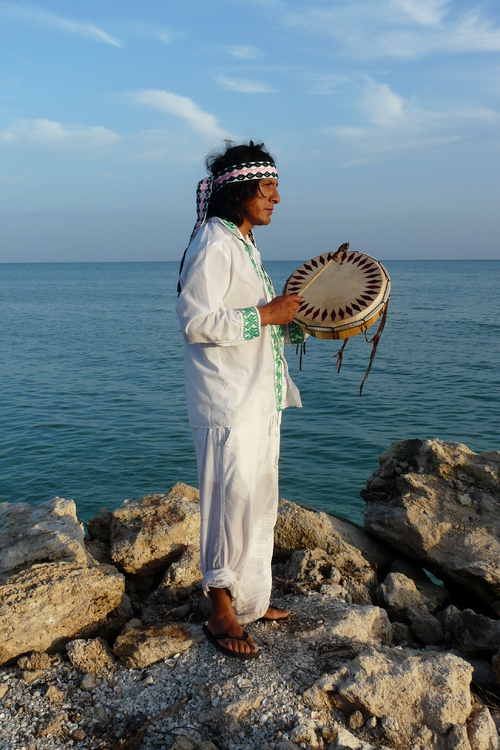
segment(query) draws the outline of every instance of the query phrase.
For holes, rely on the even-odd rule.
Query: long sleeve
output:
[[[201,243],[195,252],[187,255],[181,281],[182,289],[177,302],[177,310],[184,338],[190,343],[211,344],[222,346],[239,345],[260,335],[260,317],[256,305],[237,307],[228,307],[228,295],[231,286],[232,266],[231,249],[228,242],[222,241]]]

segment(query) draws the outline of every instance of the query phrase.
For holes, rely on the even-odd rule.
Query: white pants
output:
[[[234,611],[240,624],[254,621],[265,613],[269,605],[271,590],[271,564],[278,503],[278,471],[281,413],[268,418],[257,419],[237,427],[204,429],[192,428],[197,458],[200,491],[201,533],[200,544],[204,591],[208,596],[210,588],[227,588],[231,594]]]

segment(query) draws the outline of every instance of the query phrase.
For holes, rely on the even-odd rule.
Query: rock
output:
[[[71,638],[91,636],[99,632],[99,628],[106,624],[106,615],[119,606],[124,590],[124,578],[113,566],[104,566],[83,568],[76,564],[67,562],[36,564],[28,569],[12,575],[0,589],[0,664],[4,664],[29,651],[59,650]]]
[[[471,609],[460,611],[455,609],[451,610],[446,619],[446,625],[450,630],[454,641],[465,656],[472,656],[480,654],[494,654],[500,647],[500,622],[481,614],[477,614]]]
[[[295,581],[314,583],[320,583],[326,580],[333,583],[339,583],[341,579],[341,575],[336,565],[333,557],[320,548],[314,549],[303,549],[294,551],[291,556],[287,564],[283,566],[281,573],[285,578]]]
[[[52,657],[45,653],[34,652],[29,655],[21,657],[17,660],[17,666],[22,671],[29,671],[34,672],[49,670],[57,659],[52,656]]]
[[[86,674],[99,674],[107,670],[114,668],[114,658],[110,648],[104,639],[99,638],[88,640],[76,639],[67,643],[66,648],[69,658],[72,664],[77,670]]]
[[[345,728],[339,725],[336,736],[333,742],[329,747],[329,750],[376,750],[372,744],[359,739]],[[380,750],[384,750],[384,748],[380,748]]]
[[[440,609],[449,597],[449,592],[444,586],[433,582],[421,567],[412,564],[411,562],[397,558],[392,563],[390,572],[403,574],[407,578],[413,581],[422,598],[422,602],[426,605],[430,612],[434,612],[438,609]]]
[[[474,708],[467,726],[467,732],[470,745],[473,750],[496,750],[500,747],[499,738],[495,724],[488,709],[482,705]]]
[[[471,750],[471,746],[468,737],[466,726],[462,725],[455,725],[450,731],[447,738],[446,750]]]
[[[57,687],[51,684],[47,690],[45,696],[46,701],[50,704],[59,704],[63,702],[65,698],[64,692]]]
[[[315,730],[314,723],[309,722],[305,723],[299,722],[290,733],[290,738],[293,743],[304,743],[309,748],[319,748],[319,743]]]
[[[377,589],[377,598],[381,606],[385,608],[397,620],[404,621],[406,608],[419,606],[423,604],[423,598],[414,581],[401,573],[390,572]]]
[[[358,710],[351,713],[349,717],[349,725],[351,729],[359,729],[363,726],[364,722],[364,717],[361,711]]]
[[[202,577],[200,562],[200,554],[199,543],[186,548],[177,562],[171,564],[167,570],[161,583],[149,599],[148,604],[152,604],[160,602],[170,603],[186,597],[196,591],[201,593]]]
[[[443,643],[444,637],[443,630],[440,621],[430,613],[425,605],[418,607],[408,607],[406,613],[409,619],[412,630],[416,637],[426,645],[438,645]]]
[[[312,644],[349,643],[362,648],[368,645],[377,645],[391,643],[392,631],[390,622],[385,611],[379,608],[370,605],[366,606],[350,605],[340,601],[332,600],[328,611],[323,612],[323,621],[317,626],[301,634],[300,637]]]
[[[392,646],[409,646],[413,644],[415,639],[412,632],[410,627],[404,623],[396,622],[391,622],[392,638]]]
[[[117,638],[113,647],[113,652],[128,668],[141,669],[163,659],[171,657],[188,649],[197,641],[203,638],[199,630],[187,625],[176,624],[161,626],[146,626],[128,629]]]
[[[4,698],[7,693],[9,689],[9,685],[4,683],[5,684],[0,684],[0,700],[2,700]]]
[[[114,511],[110,534],[111,550],[111,558],[116,566],[127,573],[148,576],[167,569],[169,565],[178,560],[185,549],[198,543],[200,528],[198,493],[195,489],[179,483],[172,488],[168,495],[161,494],[149,495],[137,500],[126,500],[120,509]]]
[[[498,683],[500,684],[500,653],[497,653],[494,657],[493,655],[492,663]]]
[[[500,612],[500,478],[500,451],[476,454],[463,445],[433,440],[406,440],[394,444],[380,456],[380,469],[367,481],[367,489],[360,493],[367,503],[365,514],[365,527],[369,533],[387,542],[407,556],[419,560],[424,567],[436,573],[439,577],[448,576],[488,603],[496,612]],[[409,465],[408,471],[397,473],[402,463]]]
[[[61,716],[55,713],[49,712],[40,720],[34,732],[34,737],[39,738],[57,736],[60,734],[62,726],[61,723]]]
[[[9,572],[27,568],[36,563],[59,561],[71,561],[84,566],[88,563],[84,543],[84,530],[77,518],[74,501],[57,497],[52,500],[34,506],[24,503],[0,503],[0,582],[4,581]]]
[[[496,692],[498,689],[498,683],[494,668],[490,663],[483,659],[469,657],[465,657],[465,659],[473,668],[473,675],[472,679],[474,684],[486,691]]]
[[[358,550],[346,543],[335,530],[328,515],[322,512],[313,512],[281,498],[279,504],[277,520],[274,532],[275,555],[282,558],[290,555],[296,550],[307,549],[314,550],[318,548],[335,557],[335,566],[340,570],[341,574],[372,587],[377,583],[374,569]]]
[[[90,540],[95,540],[104,543],[109,543],[112,518],[113,516],[111,512],[105,508],[100,508],[98,515],[88,520],[85,524],[87,528]]]
[[[100,564],[112,564],[109,545],[101,541],[85,539],[85,548],[87,552],[92,558],[95,563]]]
[[[470,684],[472,672],[471,666],[458,657],[448,653],[423,652],[368,648],[354,659],[349,665],[331,674],[326,674],[304,694],[304,701],[350,710],[358,710],[381,719],[397,719],[401,737],[411,737],[423,727],[440,734],[445,734],[456,724],[464,724],[471,710]]]
[[[181,735],[179,735],[174,742],[170,747],[170,750],[195,750],[195,745],[190,741],[188,737]]]

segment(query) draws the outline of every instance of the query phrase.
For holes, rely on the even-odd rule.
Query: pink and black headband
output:
[[[198,183],[196,196],[197,204],[197,220],[190,238],[190,242],[194,238],[200,227],[205,221],[211,195],[227,185],[231,183],[273,178],[278,180],[278,173],[274,162],[268,161],[257,161],[238,164],[229,167],[211,177],[206,177]]]

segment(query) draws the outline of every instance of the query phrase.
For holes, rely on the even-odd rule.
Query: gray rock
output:
[[[77,518],[74,501],[57,497],[52,500],[34,506],[24,503],[0,503],[0,580],[4,580],[9,572],[24,569],[36,563],[62,561],[71,561],[84,566],[88,563],[84,543],[84,528]]]
[[[478,706],[473,709],[467,727],[468,738],[472,750],[497,750],[500,746],[499,738],[495,724],[488,709],[484,706]]]
[[[484,653],[492,654],[498,651],[500,647],[500,622],[476,613],[470,609],[462,611],[452,610],[445,621],[450,630],[454,641],[465,656],[472,656]]]
[[[104,566],[84,568],[69,562],[36,564],[28,569],[12,575],[0,589],[0,664],[4,664],[29,651],[35,650],[40,652],[60,649],[69,640],[76,637],[89,637],[97,633],[106,622],[107,614],[118,608],[124,592],[124,577],[112,566]]]
[[[361,493],[367,504],[365,512],[365,526],[369,533],[388,542],[407,556],[420,561],[423,566],[441,576],[449,576],[500,612],[500,451],[476,454],[463,445],[433,440],[408,440],[395,443],[380,458],[380,468],[367,483],[367,489]],[[406,473],[399,473],[395,470],[403,461],[410,466]]]
[[[412,737],[423,727],[442,735],[446,733],[456,724],[465,724],[471,709],[470,686],[472,667],[461,659],[450,654],[426,653],[419,652],[368,648],[353,660],[351,664],[331,674],[324,675],[314,686],[304,693],[304,700],[318,705],[333,705],[345,710],[360,710],[379,719],[391,719],[397,717],[401,738]]]
[[[323,616],[321,623],[307,631],[300,634],[300,637],[312,644],[324,644],[335,643],[352,644],[361,648],[371,645],[390,644],[392,636],[392,628],[386,612],[382,609],[370,605],[366,606],[351,605],[341,601],[333,600],[327,614]]]
[[[471,750],[471,746],[468,737],[466,725],[455,725],[450,731],[447,738],[446,750]]]
[[[199,544],[186,547],[179,560],[169,566],[164,576],[162,581],[150,598],[150,603],[164,602],[168,603],[175,602],[188,596],[196,591],[201,592],[202,578],[200,563],[200,553]]]
[[[398,558],[392,562],[391,568],[391,572],[396,573],[400,573],[412,580],[420,594],[423,602],[432,613],[443,606],[449,596],[449,592],[444,586],[433,582],[423,569],[413,564],[407,560],[402,560]]]
[[[439,645],[443,643],[444,639],[443,629],[439,620],[430,613],[425,605],[418,607],[408,607],[406,613],[410,622],[411,628],[416,637],[426,645]]]
[[[182,484],[176,484],[167,495],[159,494],[146,496],[137,500],[126,500],[120,509],[114,511],[110,534],[111,557],[115,565],[123,572],[148,576],[167,569],[172,563],[179,559],[185,548],[198,544],[200,529],[199,502],[199,493],[194,489]]]
[[[493,668],[498,682],[500,685],[500,653],[498,653],[493,656],[492,663]]]

